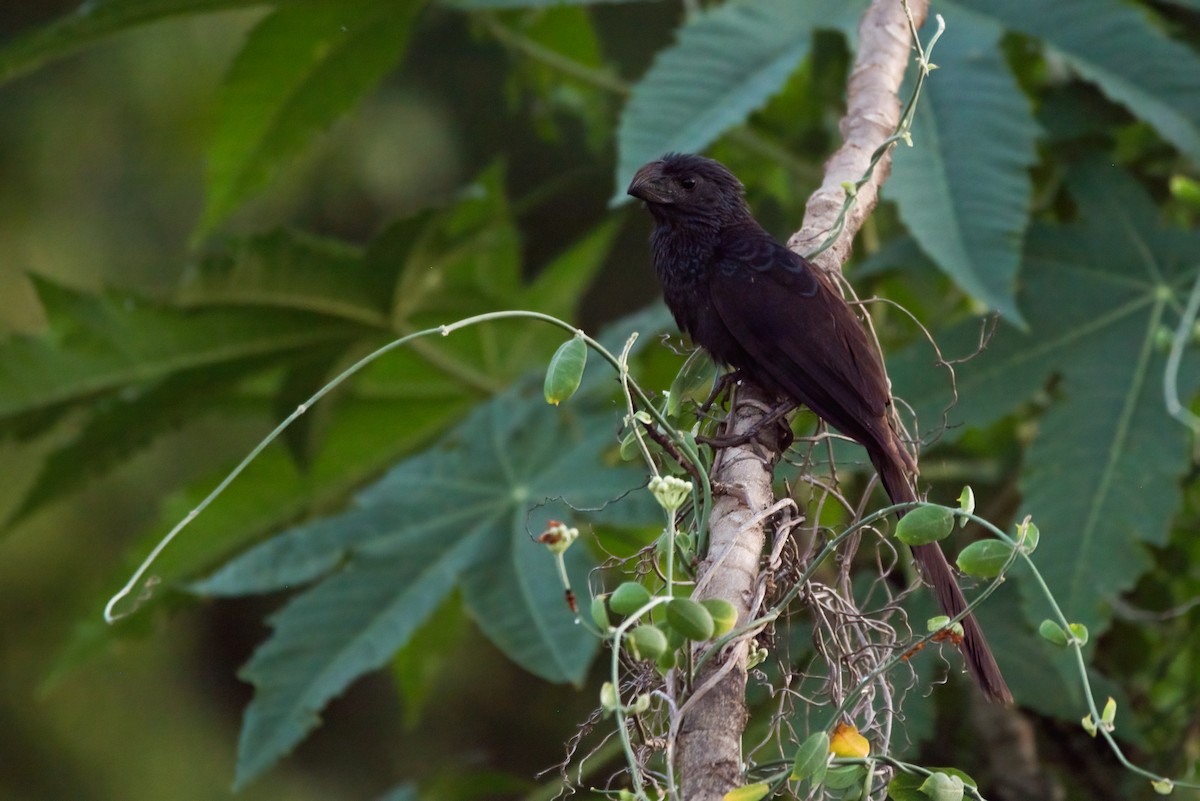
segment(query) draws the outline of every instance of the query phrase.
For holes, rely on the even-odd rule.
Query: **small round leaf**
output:
[[[965,485],[958,498],[959,504],[959,509],[967,515],[975,513],[975,500],[973,490],[969,485]],[[961,522],[965,526],[967,519],[964,515]]]
[[[902,542],[909,545],[923,545],[942,540],[950,534],[954,525],[954,512],[946,507],[938,506],[922,506],[907,512],[899,521],[896,528],[895,536]]]
[[[964,783],[961,778],[940,772],[935,772],[928,777],[919,789],[932,801],[961,801],[964,797]]]
[[[1049,619],[1045,619],[1039,626],[1039,635],[1048,641],[1056,645],[1064,647],[1068,645],[1069,639],[1067,634],[1060,625]]]
[[[1008,561],[1014,550],[1013,546],[1000,540],[989,539],[975,542],[969,545],[960,552],[956,561],[959,569],[967,575],[984,578],[990,578],[999,575],[1004,566]]]

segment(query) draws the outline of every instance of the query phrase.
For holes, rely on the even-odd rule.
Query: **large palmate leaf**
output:
[[[476,410],[436,448],[401,464],[361,495],[347,513],[293,529],[253,549],[195,587],[200,592],[222,596],[262,592],[316,582],[274,617],[272,638],[257,651],[243,674],[258,690],[247,712],[239,754],[239,783],[252,779],[292,748],[316,723],[320,708],[357,676],[383,665],[458,585],[466,605],[486,635],[524,668],[551,681],[581,681],[597,645],[568,610],[551,556],[532,538],[552,518],[579,519],[578,509],[603,507],[640,482],[637,471],[602,466],[599,453],[614,443],[612,413],[582,413],[574,402],[554,411],[544,405],[534,382],[527,381]],[[589,561],[582,547],[570,549],[566,562],[575,587],[585,587]],[[646,496],[636,501],[642,522],[653,522],[660,514]]]
[[[395,280],[396,267],[368,262],[364,257],[363,249],[342,241],[281,230],[231,243],[221,250],[210,254],[190,265],[175,296],[183,306],[249,306],[278,307],[309,311],[333,318],[341,318],[380,328],[387,326],[389,315],[388,298]],[[406,230],[406,241],[411,242],[417,235],[416,230]],[[419,216],[403,222],[423,219]]]
[[[0,84],[33,70],[51,60],[62,57],[105,36],[142,24],[173,16],[267,5],[273,0],[92,0],[80,4],[75,11],[46,26],[34,29],[19,36],[0,50]]]
[[[902,220],[923,249],[965,291],[1015,322],[1021,319],[1015,301],[1015,283],[1029,211],[1032,182],[1028,171],[1036,160],[1035,141],[1038,131],[1029,106],[997,46],[1004,30],[999,25],[963,9],[947,7],[947,33],[939,40],[932,59],[939,67],[926,82],[912,127],[913,147],[894,150],[892,179],[883,187],[886,195],[897,203]]]
[[[114,293],[98,296],[84,295],[41,280],[38,288],[51,322],[48,335],[14,337],[0,345],[0,419],[43,410],[58,405],[83,402],[126,386],[161,380],[182,371],[296,351],[361,335],[361,326],[289,310],[214,309],[186,311],[147,302],[136,296]]]
[[[315,134],[344,114],[398,62],[406,47],[414,20],[425,4],[416,0],[355,0],[351,2],[289,4],[278,9],[253,29],[225,80],[219,105],[218,122],[208,153],[207,201],[198,232],[207,233],[251,196],[264,188],[284,162],[297,154]]]
[[[660,52],[652,66],[634,88],[622,116],[618,136],[618,162],[614,202],[625,199],[625,189],[637,168],[669,151],[700,152],[725,131],[737,125],[779,90],[810,49],[812,32],[817,28],[851,29],[866,3],[827,0],[799,3],[789,0],[763,0],[752,3],[728,3],[698,14],[679,30],[677,44]]]
[[[954,0],[954,4],[971,10],[1013,29],[1040,38],[1085,79],[1095,83],[1107,96],[1127,107],[1133,114],[1153,125],[1163,137],[1195,160],[1200,162],[1200,57],[1182,43],[1172,40],[1151,22],[1146,12],[1118,0],[1058,0],[1048,3],[1037,0],[1008,0],[998,3],[987,0]]]
[[[1034,228],[1028,240],[1022,305],[1030,327],[1024,334],[1004,325],[983,353],[958,368],[959,403],[952,411],[951,424],[987,425],[1012,411],[1057,378],[1054,397],[1042,419],[1021,474],[1022,513],[1031,514],[1043,533],[1036,561],[1066,614],[1099,632],[1110,622],[1110,601],[1133,584],[1150,563],[1142,545],[1163,543],[1180,502],[1177,482],[1188,466],[1187,430],[1167,414],[1161,389],[1167,354],[1160,345],[1162,331],[1176,326],[1184,295],[1197,275],[1200,236],[1162,228],[1150,199],[1125,173],[1094,160],[1072,172],[1069,185],[1081,216],[1072,226]],[[904,355],[890,361],[900,394],[914,384],[915,370],[930,374],[927,348],[924,356]],[[937,339],[948,354],[968,353],[978,342],[979,326],[965,325]],[[916,395],[925,420],[936,420],[939,402]],[[1024,587],[1034,622],[1046,615],[1031,587]],[[1194,374],[1183,385],[1194,389]]]

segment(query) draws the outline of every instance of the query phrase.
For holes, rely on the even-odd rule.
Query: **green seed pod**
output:
[[[656,663],[657,669],[661,674],[665,675],[677,665],[678,659],[677,660],[678,651],[670,646],[668,641],[668,649],[656,659]]]
[[[628,632],[625,638],[625,642],[630,653],[635,659],[655,660],[668,651],[667,638],[661,630],[652,625],[640,625]]]
[[[638,582],[625,582],[616,588],[609,598],[609,605],[614,613],[625,616],[635,613],[651,600],[651,596],[648,590]]]
[[[687,640],[683,635],[674,628],[668,625],[667,630],[668,645],[671,650],[675,651],[683,647]]]
[[[720,598],[711,598],[701,601],[702,606],[707,609],[714,621],[714,629],[713,636],[719,637],[731,631],[736,626],[738,614],[737,610],[731,602]]]
[[[683,598],[676,598],[667,603],[666,618],[669,625],[689,640],[702,641],[710,639],[713,635],[715,626],[712,615],[704,606],[692,600]]]
[[[559,347],[549,363],[544,384],[544,393],[546,401],[555,406],[572,396],[580,385],[587,357],[587,346],[581,336],[576,335]]]

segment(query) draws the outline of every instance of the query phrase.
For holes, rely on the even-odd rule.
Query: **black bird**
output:
[[[864,446],[894,504],[918,500],[909,480],[917,468],[890,422],[891,395],[881,359],[859,320],[830,279],[821,270],[774,239],[754,219],[744,199],[744,187],[722,163],[695,155],[669,154],[642,167],[633,178],[627,193],[644,201],[656,224],[650,240],[654,264],[667,303],[681,329],[720,363],[734,367],[746,379],[784,399],[804,405],[837,430]],[[989,698],[1006,703],[1013,700],[979,625],[971,615],[962,620],[964,635],[961,646],[971,673]],[[967,604],[943,552],[936,543],[911,548],[915,557],[946,615],[956,616]]]

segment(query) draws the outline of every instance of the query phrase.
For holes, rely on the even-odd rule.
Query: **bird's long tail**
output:
[[[991,700],[1006,704],[1012,702],[1012,697],[984,635],[972,614],[961,620],[964,636],[960,646],[969,669],[979,686]],[[937,543],[911,547],[913,554],[926,581],[931,584],[943,613],[952,617],[962,612],[968,605],[948,561]],[[899,458],[890,454],[872,454],[870,454],[886,491],[894,504],[918,500]]]

